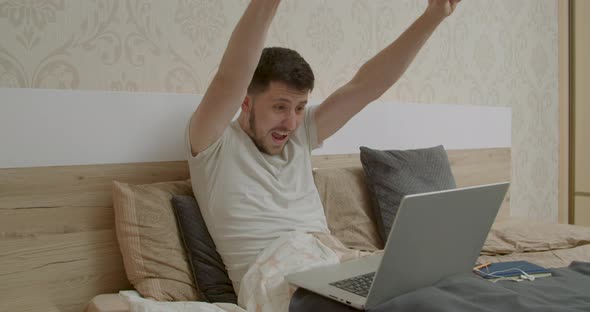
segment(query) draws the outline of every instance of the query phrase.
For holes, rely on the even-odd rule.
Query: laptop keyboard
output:
[[[353,293],[363,297],[367,297],[370,288],[374,278],[375,272],[362,275],[331,283],[329,284],[339,288]]]

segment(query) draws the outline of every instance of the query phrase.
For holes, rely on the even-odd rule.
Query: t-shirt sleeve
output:
[[[185,149],[187,160],[190,160],[195,158],[197,156],[193,156],[192,153],[191,145],[190,140],[190,136],[189,132],[192,116],[187,123],[185,130]]]
[[[186,156],[189,163],[210,158],[213,155],[219,152],[226,135],[227,129],[224,132],[220,138],[219,138],[213,143],[204,150],[200,152],[195,156],[192,155],[191,145],[190,140],[190,118],[185,130],[185,144]]]
[[[307,140],[309,142],[310,150],[313,150],[322,147],[323,143],[318,141],[317,129],[317,125],[315,119],[315,112],[318,107],[317,105],[306,107],[304,121],[304,126],[306,130]]]

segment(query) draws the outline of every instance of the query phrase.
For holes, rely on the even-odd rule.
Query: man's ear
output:
[[[248,95],[247,94],[243,101],[241,105],[242,111],[245,112],[250,113],[250,112],[252,108],[252,104],[253,102],[250,96]]]

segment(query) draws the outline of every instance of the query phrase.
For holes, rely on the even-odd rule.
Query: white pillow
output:
[[[130,312],[193,312],[197,311],[202,312],[246,312],[245,310],[234,304],[226,303],[211,303],[191,301],[185,301],[163,302],[142,298],[139,293],[135,291],[120,291],[119,294],[125,301],[128,304]]]

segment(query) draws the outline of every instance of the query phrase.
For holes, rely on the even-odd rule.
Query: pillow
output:
[[[345,168],[322,168],[313,170],[313,177],[323,205],[330,232],[346,247],[359,250],[375,251],[384,247],[376,227],[376,222],[371,205],[371,198],[365,182],[365,177],[361,166]]]
[[[134,185],[114,181],[113,186],[113,198],[116,233],[123,259],[126,273],[129,280],[136,290],[144,297],[160,301],[190,301],[199,300],[203,298],[194,285],[186,255],[179,235],[171,201],[173,194],[192,195],[192,189],[189,181],[183,181],[165,182],[141,185]]]
[[[209,233],[197,203],[193,196],[179,195],[173,195],[172,201],[180,231],[192,270],[193,277],[200,290],[207,301],[212,302],[224,302],[237,304],[237,297],[234,291],[232,283],[228,275],[224,264]]]
[[[385,244],[403,195],[413,194],[457,188],[444,147],[441,145],[436,147],[412,150],[393,150],[385,151],[375,150],[365,147],[360,147],[360,158],[366,176],[367,186],[371,193],[373,200],[373,211],[377,220],[377,224],[381,238]]]
[[[584,227],[565,224],[557,224],[541,223],[526,219],[512,218],[498,221],[494,223],[481,252],[487,255],[509,254],[513,253],[538,252],[562,249],[568,249],[590,244],[590,227]]]

